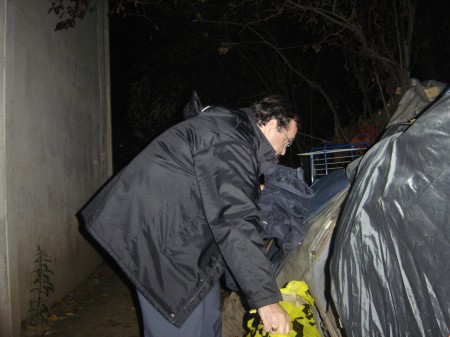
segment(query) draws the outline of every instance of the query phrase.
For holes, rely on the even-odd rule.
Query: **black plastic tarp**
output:
[[[417,117],[405,131],[394,133],[384,138],[372,147],[362,159],[338,223],[331,262],[332,296],[347,336],[450,336],[450,96],[447,92]]]

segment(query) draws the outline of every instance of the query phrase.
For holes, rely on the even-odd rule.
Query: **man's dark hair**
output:
[[[277,119],[277,128],[281,130],[282,129],[288,129],[289,124],[292,119],[298,121],[298,116],[293,112],[291,107],[283,96],[277,95],[272,95],[263,98],[253,104],[253,108],[255,112],[257,123],[260,126],[264,125],[268,122],[273,119]]]

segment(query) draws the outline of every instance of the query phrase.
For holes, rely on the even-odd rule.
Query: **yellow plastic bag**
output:
[[[247,322],[248,334],[247,332],[246,337],[264,337],[268,336],[275,337],[320,337],[313,315],[313,311],[314,301],[312,297],[309,293],[307,284],[302,281],[290,281],[281,291],[284,300],[279,303],[286,311],[289,314],[291,322],[291,329],[289,334],[280,334],[268,333],[263,330],[263,325],[259,316],[255,310],[251,310]]]

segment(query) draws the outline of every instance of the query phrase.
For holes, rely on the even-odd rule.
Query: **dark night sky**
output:
[[[124,18],[112,17],[110,23],[113,127],[113,134],[115,165],[118,169],[134,155],[127,148],[127,142],[132,141],[127,112],[130,101],[130,85],[138,80],[144,71],[154,76],[153,81],[160,83],[160,88],[182,81],[189,90],[181,90],[177,109],[181,110],[184,104],[189,98],[190,90],[197,89],[201,99],[206,97],[207,103],[241,106],[236,97],[242,98],[242,102],[254,100],[247,88],[254,86],[247,76],[241,76],[246,70],[246,66],[240,62],[238,57],[221,57],[211,54],[201,46],[183,44],[183,25],[161,20],[161,29],[155,30],[147,23],[132,17]],[[436,0],[431,2],[420,1],[416,18],[415,45],[420,46],[411,69],[411,76],[422,81],[432,79],[450,83],[450,45],[449,41],[450,33],[450,0]],[[334,131],[324,128],[324,133]],[[198,57],[203,54],[204,62]],[[357,102],[357,97],[349,97]],[[348,100],[349,95],[342,96]],[[440,26],[432,25],[440,22]],[[318,119],[318,123],[326,123]],[[188,48],[195,49],[194,53]],[[196,57],[192,61],[189,57]],[[189,69],[185,73],[182,69]]]

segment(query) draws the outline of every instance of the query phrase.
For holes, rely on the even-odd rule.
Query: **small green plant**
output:
[[[35,295],[34,299],[30,300],[30,308],[28,312],[31,320],[31,325],[35,327],[39,330],[43,330],[46,321],[49,313],[49,310],[46,303],[51,292],[54,292],[54,287],[50,280],[50,275],[53,273],[49,266],[51,260],[47,258],[45,251],[38,245],[37,248],[36,259],[33,261],[37,268],[31,272],[36,276],[32,283],[33,287],[30,291]]]

